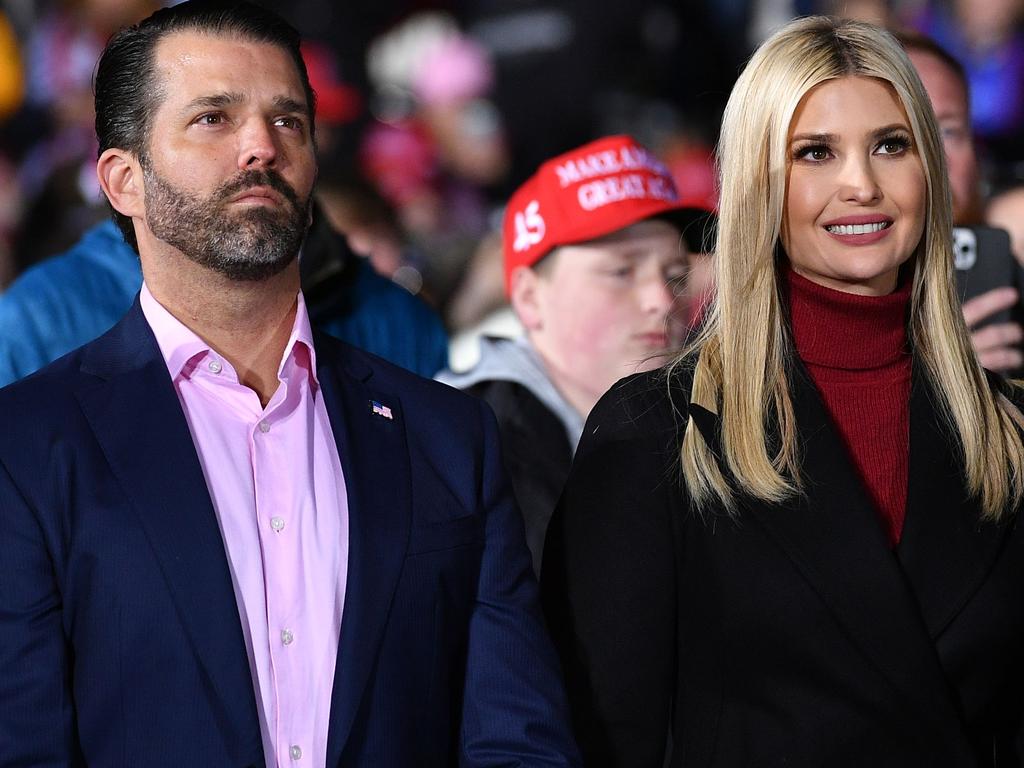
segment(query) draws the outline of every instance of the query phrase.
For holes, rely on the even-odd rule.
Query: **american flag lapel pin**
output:
[[[380,416],[389,420],[393,420],[393,414],[391,408],[382,404],[372,399],[370,402],[372,413],[376,415]]]

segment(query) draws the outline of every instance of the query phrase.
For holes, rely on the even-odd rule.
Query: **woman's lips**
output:
[[[830,237],[844,244],[854,246],[874,244],[888,236],[893,227],[893,221],[890,217],[875,215],[861,215],[835,219],[824,224],[823,228]]]

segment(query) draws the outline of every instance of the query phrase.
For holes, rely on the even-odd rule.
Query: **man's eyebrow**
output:
[[[219,109],[245,102],[248,98],[240,92],[222,92],[218,93],[201,95],[191,100],[184,106],[182,111],[186,112],[198,109]],[[288,96],[276,96],[271,103],[275,111],[305,114],[309,111],[305,103]]]
[[[308,106],[303,102],[298,101],[293,98],[285,96],[276,96],[273,101],[273,105],[276,110],[283,112],[308,114],[309,110]]]
[[[243,94],[236,92],[221,92],[221,93],[201,95],[193,99],[183,107],[183,111],[189,111],[198,108],[223,108],[234,104],[243,102],[246,98]]]

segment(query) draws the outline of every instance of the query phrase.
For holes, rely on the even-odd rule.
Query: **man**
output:
[[[9,384],[102,334],[117,322],[130,307],[144,280],[137,253],[127,244],[114,222],[108,221],[91,228],[71,249],[30,268],[0,295],[0,386]],[[349,252],[345,238],[332,230],[324,217],[315,212],[313,225],[304,243],[300,262],[302,287],[313,326],[418,374],[430,377],[446,364],[447,337],[439,318],[419,299],[375,272],[367,261]]]
[[[954,223],[959,227],[983,224],[983,203],[979,180],[978,162],[973,139],[968,83],[964,68],[954,57],[927,36],[911,33],[901,33],[897,36],[915,67],[930,98],[942,135],[951,187]],[[1020,346],[1024,333],[1018,323],[1010,322],[984,324],[987,319],[1014,306],[1019,300],[1018,290],[1010,285],[982,293],[964,302],[963,313],[982,365],[995,371],[1016,371],[1024,367],[1024,358]]]
[[[310,330],[295,257],[305,231],[316,170],[312,134],[313,100],[294,31],[272,14],[245,3],[191,2],[165,9],[111,39],[96,70],[98,177],[122,230],[138,247],[145,281],[136,304],[110,333],[0,392],[4,429],[0,454],[0,765],[307,766],[576,765],[557,669],[536,605],[536,590],[512,497],[502,474],[494,420],[480,404]]]
[[[681,235],[685,229],[696,234],[708,214],[680,207],[669,171],[643,147],[624,135],[597,140],[548,161],[512,196],[506,211],[503,230],[506,285],[513,309],[524,328],[524,336],[515,340],[483,338],[480,362],[466,373],[443,372],[438,379],[484,398],[497,413],[504,453],[524,518],[535,570],[539,575],[545,532],[564,482],[587,415],[603,393],[624,376],[665,363],[666,354],[677,350],[684,331],[679,300],[689,252]]]

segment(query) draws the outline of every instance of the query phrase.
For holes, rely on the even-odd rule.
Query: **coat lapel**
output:
[[[928,390],[923,381],[915,380],[910,407],[910,470],[906,521],[897,554],[915,594],[930,637],[936,638],[962,609],[985,579],[994,563],[1010,526],[981,522],[977,500],[968,498],[960,463],[952,449],[957,444],[942,424],[930,400]]]
[[[786,554],[868,659],[925,723],[931,721],[937,733],[949,740],[958,720],[940,665],[911,590],[888,543],[871,501],[815,388],[802,367],[792,375],[792,397],[797,425],[805,494],[778,506],[750,500],[741,503],[741,517],[755,520]],[[717,417],[702,409],[694,419],[704,435],[717,430]],[[710,442],[714,449],[719,445],[717,435]]]
[[[337,766],[353,727],[381,643],[394,591],[402,568],[411,520],[411,477],[401,404],[396,395],[378,391],[367,384],[373,373],[369,367],[352,359],[345,367],[339,363],[337,343],[317,337],[318,376],[340,456],[348,495],[349,517],[349,556],[346,593],[331,705],[331,725],[328,739],[327,766]],[[391,418],[374,412],[373,402],[390,409]]]
[[[240,761],[262,752],[256,702],[230,572],[219,527],[193,441],[160,351],[137,302],[123,321],[90,348],[83,361],[82,371],[95,377],[79,387],[76,396],[113,473],[117,477],[138,517],[173,597],[181,621],[236,739],[228,744]]]

